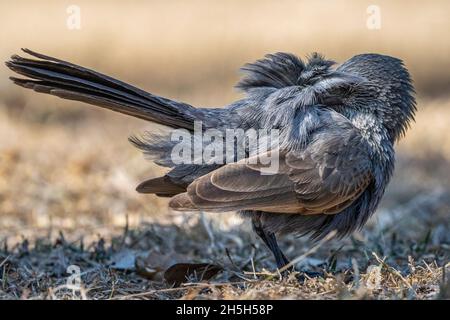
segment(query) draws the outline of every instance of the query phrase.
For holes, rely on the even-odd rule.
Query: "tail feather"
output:
[[[186,191],[186,186],[182,186],[173,182],[168,176],[164,176],[156,178],[150,179],[140,183],[136,189],[140,193],[146,193],[155,194],[161,197],[171,197],[177,194],[182,193]]]
[[[197,109],[187,104],[178,102],[154,95],[118,80],[89,69],[58,59],[40,54],[24,48],[23,51],[41,60],[24,58],[14,54],[6,64],[10,69],[31,79],[22,79],[11,77],[12,81],[18,85],[40,92],[57,96],[61,98],[85,102],[146,120],[177,128],[193,129],[193,123],[196,117]]]

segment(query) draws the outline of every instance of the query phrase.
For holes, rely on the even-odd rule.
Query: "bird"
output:
[[[178,162],[173,160],[174,142],[168,133],[152,132],[130,136],[129,141],[153,161],[168,170],[163,176],[146,180],[137,186],[136,192],[170,198],[168,207],[178,211],[236,212],[244,218],[250,220],[254,231],[270,250],[279,269],[286,267],[290,262],[278,245],[277,236],[287,234],[307,236],[315,242],[333,233],[340,239],[362,228],[375,211],[393,174],[395,161],[394,145],[404,136],[414,120],[416,109],[415,91],[411,77],[402,59],[375,53],[358,54],[339,64],[318,53],[312,53],[303,59],[291,53],[277,52],[245,65],[241,69],[243,75],[236,86],[243,94],[242,98],[222,107],[197,107],[153,94],[93,70],[27,49],[21,49],[31,57],[12,56],[5,66],[23,77],[9,77],[16,85],[36,91],[101,107],[192,134],[200,126],[200,131],[215,130],[224,136],[229,129],[278,131],[278,142],[270,144],[267,150],[245,148],[243,156],[239,158],[235,153],[226,162],[223,155],[215,162]],[[276,154],[278,163],[276,171],[266,173],[268,165],[259,160],[271,154]]]

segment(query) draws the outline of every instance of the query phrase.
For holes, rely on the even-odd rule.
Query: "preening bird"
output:
[[[363,54],[354,56],[339,66],[318,54],[313,54],[303,60],[292,54],[276,53],[243,67],[244,76],[236,86],[245,93],[245,97],[222,108],[199,108],[157,96],[92,70],[61,60],[24,49],[32,58],[25,58],[15,55],[6,64],[10,69],[27,78],[10,77],[17,85],[66,99],[81,101],[173,128],[194,131],[194,121],[201,121],[203,130],[214,129],[224,132],[228,129],[278,129],[279,141],[275,150],[265,150],[278,153],[279,169],[269,174],[263,174],[264,165],[258,161],[247,161],[263,157],[261,153],[252,154],[246,150],[244,159],[219,163],[187,163],[177,164],[170,158],[174,143],[168,134],[148,133],[141,138],[131,136],[130,141],[158,164],[171,169],[164,176],[145,181],[137,187],[137,191],[171,198],[169,206],[176,210],[223,212],[236,211],[242,216],[251,220],[255,231],[273,253],[278,267],[282,268],[289,262],[278,246],[275,234],[291,233],[319,240],[334,230],[340,238],[362,227],[377,208],[394,169],[394,143],[404,135],[414,117],[416,106],[411,78],[401,60],[380,54]]]

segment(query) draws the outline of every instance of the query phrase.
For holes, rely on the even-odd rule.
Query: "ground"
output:
[[[166,199],[137,194],[134,190],[140,181],[163,174],[164,170],[147,161],[126,141],[129,135],[163,128],[110,112],[33,93],[12,85],[8,79],[11,73],[6,67],[0,68],[0,299],[446,299],[450,298],[450,176],[450,122],[449,73],[448,2],[417,3],[406,8],[402,2],[379,1],[382,14],[382,29],[373,31],[366,28],[366,9],[372,2],[356,1],[347,7],[336,1],[323,6],[317,2],[281,1],[277,2],[245,1],[212,2],[199,0],[193,4],[180,1],[137,2],[132,5],[112,0],[108,6],[86,0],[78,0],[82,15],[82,28],[76,31],[66,29],[66,3],[45,1],[46,20],[41,19],[42,2],[21,2],[1,9],[10,13],[0,20],[0,57],[3,61],[23,46],[97,69],[161,95],[200,106],[221,106],[241,96],[231,88],[239,76],[236,70],[244,63],[276,51],[291,52],[303,56],[316,50],[339,62],[361,52],[378,52],[402,58],[411,72],[417,89],[418,107],[416,121],[397,147],[396,171],[380,207],[365,227],[347,239],[316,243],[287,236],[280,238],[280,246],[295,263],[296,271],[281,277],[268,250],[252,232],[248,222],[241,220],[232,213],[214,214],[182,214],[168,211]]]
[[[204,216],[200,219],[191,216],[181,224],[146,224],[137,229],[116,230],[108,233],[110,239],[101,236],[89,243],[83,238],[87,232],[77,231],[78,237],[73,241],[66,238],[64,233],[49,230],[47,235],[31,240],[25,239],[10,248],[5,245],[0,253],[2,285],[0,297],[5,299],[211,299],[440,299],[450,298],[450,284],[448,280],[448,244],[441,243],[437,233],[428,231],[417,238],[406,238],[392,225],[384,230],[368,231],[338,243],[317,244],[311,248],[300,246],[304,242],[288,239],[281,243],[288,255],[296,258],[298,272],[292,272],[283,278],[274,268],[272,257],[264,247],[245,230],[233,227],[220,228],[211,220]],[[202,272],[188,275],[183,268],[176,277],[181,277],[184,283],[175,285],[168,282],[174,279],[167,276],[166,269],[176,263],[207,263],[218,267],[219,272],[209,280],[202,281]],[[71,264],[81,269],[81,287],[74,290],[66,284],[74,284],[69,273]],[[313,271],[323,274],[309,276]]]

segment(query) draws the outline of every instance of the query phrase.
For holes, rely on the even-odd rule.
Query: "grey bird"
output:
[[[128,139],[158,164],[171,169],[164,176],[145,181],[137,187],[137,191],[171,198],[169,206],[176,210],[223,212],[234,211],[251,220],[254,229],[274,255],[278,268],[288,265],[288,260],[277,245],[276,234],[291,233],[320,240],[334,230],[339,237],[343,237],[362,227],[377,208],[394,170],[394,143],[403,137],[415,115],[416,107],[414,88],[409,74],[402,61],[393,57],[377,54],[356,55],[337,67],[335,63],[316,53],[303,60],[292,54],[276,53],[243,67],[244,76],[236,86],[246,94],[244,98],[221,108],[199,108],[157,96],[92,70],[61,60],[24,49],[32,58],[25,58],[15,55],[6,64],[10,69],[27,78],[10,77],[17,85],[66,99],[81,101],[177,129],[194,130],[194,121],[202,121],[202,130],[213,128],[223,132],[229,128],[279,129],[279,170],[272,174],[262,174],[263,167],[261,163],[239,160],[226,163],[176,164],[171,159],[171,151],[174,145],[168,134],[147,133],[141,137],[132,136]],[[245,158],[262,156],[252,155],[246,150]]]

